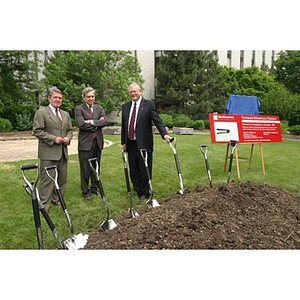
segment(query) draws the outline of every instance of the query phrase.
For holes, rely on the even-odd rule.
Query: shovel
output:
[[[73,235],[74,231],[74,230],[72,222],[70,217],[64,200],[59,186],[58,183],[58,174],[56,165],[51,166],[45,167],[45,170],[49,178],[54,182],[57,194],[63,210],[67,219],[68,225],[69,223],[70,230]],[[55,171],[55,177],[51,176],[50,172],[48,171],[53,170]]]
[[[85,244],[87,243],[88,235],[84,235],[84,236],[80,233],[81,234],[74,235],[68,239],[64,242],[62,240],[55,226],[45,208],[41,201],[39,195],[38,190],[36,187],[37,199],[39,204],[39,208],[43,216],[51,230],[54,236],[62,249],[77,250],[83,248],[84,248]],[[27,193],[30,195],[30,191],[31,187],[28,186],[28,183],[27,183],[23,185],[23,186]],[[31,186],[34,182],[30,182]]]
[[[229,183],[231,174],[232,164],[234,151],[237,145],[237,141],[230,140],[232,141],[230,141],[231,151],[229,165],[228,173],[227,182],[228,183]]]
[[[101,223],[100,227],[102,231],[107,231],[112,229],[116,227],[117,225],[114,221],[113,219],[109,219],[109,210],[107,202],[102,185],[99,175],[99,165],[97,159],[98,158],[90,158],[89,161],[90,167],[96,178],[101,197],[102,197],[104,203],[106,214],[106,219],[105,221]],[[93,166],[93,162],[95,163],[95,167]]]
[[[131,191],[129,178],[128,171],[127,155],[125,150],[123,148],[122,150],[123,163],[124,167],[125,175],[127,189],[129,200],[130,207],[128,211],[133,218],[138,216],[139,214],[134,210],[133,205],[132,196]]]
[[[67,249],[58,233],[58,232],[50,217],[40,199],[37,187],[35,187],[36,191],[37,199],[39,205],[39,209],[51,230],[54,236],[58,242],[61,248],[66,249]],[[30,192],[34,187],[34,183],[33,181],[29,182],[31,183],[27,182],[23,185],[23,187],[28,194],[31,195],[31,192]]]
[[[200,145],[200,149],[204,156],[206,168],[208,176],[209,182],[210,182],[210,186],[212,186],[212,179],[209,165],[207,153],[208,151],[207,145]]]
[[[183,193],[187,190],[183,187],[183,181],[181,172],[177,155],[176,144],[177,146],[177,140],[174,136],[171,140],[170,138],[169,144],[173,151],[175,160],[176,167],[179,179],[180,186],[180,190],[177,192],[180,194],[185,194]],[[174,147],[172,144],[173,140],[174,142]]]
[[[21,168],[23,178],[26,184],[30,187],[30,191],[29,192],[31,196],[32,200],[32,205],[34,217],[34,221],[35,225],[38,244],[39,249],[45,249],[44,246],[42,232],[41,222],[40,218],[39,209],[36,186],[39,179],[39,175],[38,164],[30,164],[26,165],[22,165]],[[32,169],[36,169],[36,179],[32,182],[34,183],[30,184],[29,180],[26,178],[25,173],[26,170],[30,170]]]
[[[148,157],[147,150],[145,149],[141,149],[140,152],[142,157],[144,161],[147,174],[149,182],[150,196],[151,197],[147,200],[146,205],[150,208],[158,207],[159,205],[158,201],[155,199],[153,199],[153,195],[154,191],[153,190],[152,183],[149,170],[147,159]]]

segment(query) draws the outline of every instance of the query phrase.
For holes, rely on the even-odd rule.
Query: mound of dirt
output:
[[[155,208],[138,210],[139,216],[135,218],[130,218],[129,214],[117,222],[118,226],[112,230],[104,232],[98,230],[90,234],[88,242],[84,249],[300,249],[300,197],[264,184],[255,184],[250,182],[242,183],[231,182],[231,183],[211,187],[198,186],[196,190],[183,195],[174,195],[164,200],[159,200],[160,206]]]

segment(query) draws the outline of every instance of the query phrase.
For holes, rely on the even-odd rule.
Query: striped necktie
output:
[[[134,107],[132,113],[129,127],[128,138],[131,140],[135,139],[134,138],[134,131],[135,133],[134,127],[136,115],[136,104],[135,102]]]

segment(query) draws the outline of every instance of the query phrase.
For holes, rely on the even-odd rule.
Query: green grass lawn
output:
[[[16,162],[0,163],[1,187],[0,185],[1,201],[0,224],[0,249],[38,249],[33,216],[31,199],[23,188],[23,179],[21,174],[20,165],[39,162],[37,159]],[[300,195],[299,186],[299,153],[300,141],[284,140],[282,143],[263,143],[263,150],[266,173],[263,177],[259,148],[258,144],[254,146],[253,159],[251,169],[248,168],[250,152],[250,144],[242,144],[238,146],[241,178],[237,179],[236,165],[234,160],[231,175],[231,180],[238,181],[248,181],[276,186],[292,193]],[[206,144],[208,148],[208,156],[213,185],[227,183],[227,170],[223,171],[227,144],[211,144],[209,134],[196,135],[175,135],[177,139],[177,153],[185,188],[193,190],[199,185],[209,185],[205,164],[204,157],[200,150],[200,145]],[[101,180],[108,203],[111,217],[118,223],[118,219],[127,213],[129,206],[120,143],[120,136],[114,135],[106,135],[105,139],[112,141],[113,145],[103,150],[101,166]],[[97,229],[105,219],[105,211],[102,199],[98,196],[92,195],[93,201],[85,202],[81,196],[78,157],[70,154],[67,189],[64,198],[76,232],[88,233]],[[170,146],[156,134],[153,167],[153,176],[152,180],[154,192],[154,198],[159,201],[170,195],[177,193],[180,187],[173,152]],[[64,213],[60,207],[51,207],[51,217],[64,241],[71,236]],[[55,249],[58,245],[47,224],[41,215],[44,240],[46,249]],[[137,197],[134,197],[134,205],[136,210],[146,205],[139,203]],[[28,171],[26,176],[35,178],[35,173]]]

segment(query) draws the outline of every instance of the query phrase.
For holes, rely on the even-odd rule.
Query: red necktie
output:
[[[134,128],[136,113],[136,104],[135,102],[134,107],[132,113],[129,127],[128,138],[131,140],[135,139],[134,138]]]
[[[89,111],[92,118],[93,116],[92,105],[89,105]],[[94,140],[96,136],[96,135],[94,132],[93,137]]]

